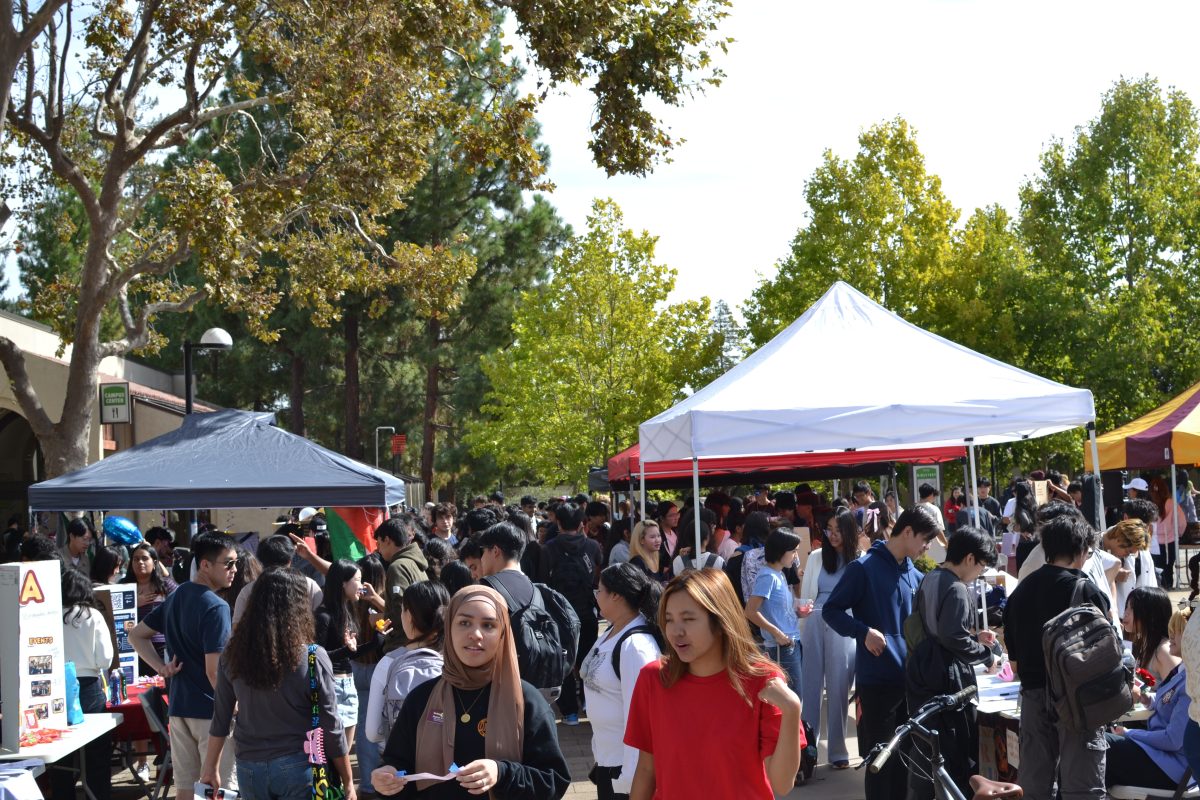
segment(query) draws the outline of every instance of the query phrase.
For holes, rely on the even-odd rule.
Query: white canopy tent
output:
[[[976,444],[1000,443],[1040,436],[1078,427],[1095,420],[1092,392],[1065,386],[987,357],[908,323],[844,282],[837,282],[809,310],[774,339],[712,383],[639,427],[641,458],[648,461],[849,449],[951,446],[973,439]],[[905,365],[881,387],[870,368],[845,381],[823,381],[818,392],[801,365],[833,347],[843,353],[876,353],[883,349],[900,358]]]
[[[911,324],[840,280],[787,329],[714,382],[638,427],[642,462],[690,458],[695,473],[702,458],[805,452],[969,445],[971,482],[975,483],[974,445],[1016,441],[1089,425],[1094,429],[1095,412],[1092,392],[1059,384],[978,353]],[[812,378],[799,366],[834,347],[841,353],[873,354],[883,350],[902,359],[905,366],[880,385],[876,371],[867,369],[844,381],[824,381],[816,390]]]

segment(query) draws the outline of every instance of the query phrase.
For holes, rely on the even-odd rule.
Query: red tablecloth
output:
[[[154,735],[145,716],[145,711],[139,699],[140,695],[149,690],[162,688],[152,684],[136,684],[127,686],[127,699],[118,704],[109,703],[107,707],[109,711],[121,713],[125,716],[123,723],[116,728],[113,735],[115,741],[137,741],[153,739]]]

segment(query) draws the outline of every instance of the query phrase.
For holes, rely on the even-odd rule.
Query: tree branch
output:
[[[0,336],[0,362],[3,366],[14,395],[18,402],[30,427],[38,438],[50,437],[53,432],[53,425],[32,385],[21,348],[8,338]]]
[[[46,26],[55,14],[68,0],[45,0],[43,6],[28,19],[16,42],[16,51],[24,50],[29,48],[45,26]],[[10,13],[6,18],[12,18]]]
[[[217,107],[198,114],[188,103],[162,119],[154,126],[130,153],[130,158],[139,161],[150,151],[154,149],[159,141],[174,128],[182,126],[181,135],[194,130],[212,120],[244,110],[287,101],[292,96],[290,91],[272,95],[266,95]],[[207,97],[208,89],[197,97]]]
[[[186,234],[171,254],[162,260],[151,260],[145,259],[135,262],[120,272],[112,282],[113,291],[118,295],[126,291],[126,287],[132,280],[141,275],[163,275],[184,262],[191,256],[190,243]]]
[[[65,103],[66,77],[68,70],[68,63],[72,33],[72,3],[68,0],[66,5],[65,22],[65,34],[63,43],[57,92],[58,100],[57,116],[61,119],[65,117]]]
[[[153,17],[163,0],[150,0],[142,15],[141,26],[123,57],[121,63],[114,71],[104,91],[104,103],[113,115],[118,136],[128,137],[132,131],[127,121],[126,109],[131,107],[131,97],[124,98],[125,103],[118,100],[117,92],[121,82],[130,66],[135,68],[143,61],[146,44],[151,32]]]
[[[98,349],[100,359],[124,354],[145,346],[149,341],[149,321],[155,315],[168,312],[181,313],[188,311],[199,302],[207,297],[207,290],[200,289],[195,291],[183,301],[150,303],[143,306],[137,321],[132,327],[126,327],[126,334],[124,338],[103,343]],[[128,313],[127,300],[123,300],[123,317]],[[126,292],[123,286],[121,293]]]
[[[57,136],[52,136],[27,118],[15,113],[10,103],[7,120],[18,130],[28,136],[42,148],[49,160],[52,168],[57,175],[69,183],[78,194],[92,225],[100,225],[101,211],[95,192],[86,177],[62,149]]]

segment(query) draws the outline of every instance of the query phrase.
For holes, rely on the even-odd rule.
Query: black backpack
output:
[[[661,652],[665,649],[664,642],[658,628],[650,625],[639,625],[623,633],[617,640],[613,648],[611,656],[611,665],[618,679],[621,678],[620,658],[622,646],[626,639],[636,634],[647,634],[653,637]]]
[[[563,595],[570,603],[578,616],[588,612],[593,608],[595,601],[593,590],[595,567],[586,549],[586,540],[569,542],[560,537],[554,540],[554,546],[559,550],[547,582],[550,588]]]
[[[534,592],[530,604],[519,608],[502,582],[484,579],[485,583],[502,595],[510,610],[510,619],[521,678],[538,689],[557,690],[573,666],[578,646],[580,623],[570,603],[559,593],[544,584],[534,583]]]

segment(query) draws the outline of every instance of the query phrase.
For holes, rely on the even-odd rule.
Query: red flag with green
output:
[[[357,560],[367,553],[376,551],[376,544],[373,532],[386,518],[386,511],[380,508],[338,507],[327,507],[325,511],[333,557]]]

